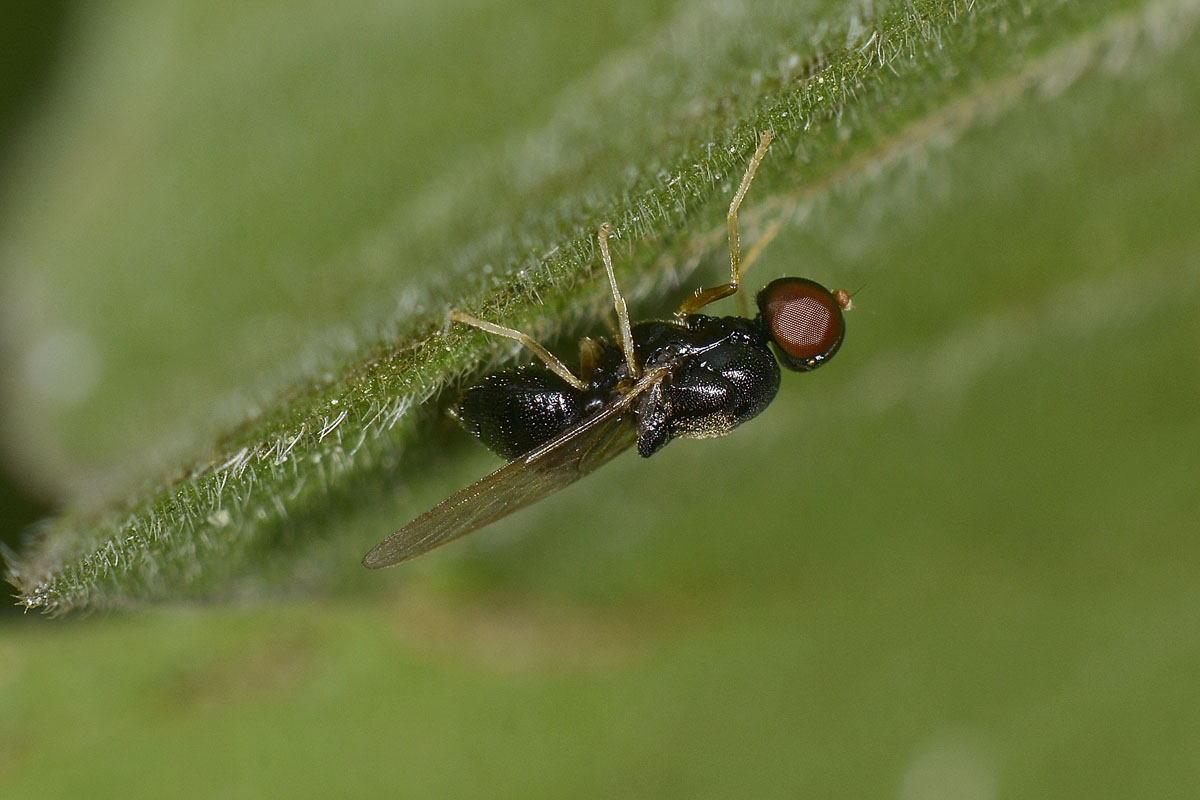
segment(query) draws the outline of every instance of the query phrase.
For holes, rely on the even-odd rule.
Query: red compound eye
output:
[[[758,294],[757,302],[782,364],[795,371],[809,371],[825,363],[836,353],[844,337],[845,325],[842,311],[851,308],[850,296],[842,290],[832,292],[814,281],[800,278],[781,278],[770,283]]]

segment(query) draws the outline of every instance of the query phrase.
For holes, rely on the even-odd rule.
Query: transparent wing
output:
[[[629,392],[603,411],[569,429],[552,441],[508,464],[443,501],[382,541],[365,556],[362,564],[370,569],[398,564],[472,532],[567,486],[610,460],[636,442],[637,436],[630,406],[634,398],[657,383],[667,371],[661,369],[644,375]]]

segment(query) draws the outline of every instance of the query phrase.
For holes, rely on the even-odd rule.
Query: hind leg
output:
[[[552,371],[575,389],[582,391],[587,387],[565,364],[529,335],[517,330],[498,325],[478,318],[459,310],[451,310],[450,315],[451,321],[471,326],[489,333],[511,339],[518,342],[531,351]]]

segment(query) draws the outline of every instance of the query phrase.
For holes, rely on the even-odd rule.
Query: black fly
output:
[[[681,305],[673,319],[630,324],[625,304],[616,283],[607,241],[611,227],[601,226],[598,239],[616,307],[619,343],[588,339],[581,341],[578,375],[528,335],[455,311],[451,320],[519,341],[546,365],[510,369],[491,375],[465,392],[455,413],[463,425],[493,451],[510,461],[503,467],[450,497],[377,544],[362,561],[367,568],[379,568],[400,563],[467,534],[567,486],[636,443],[639,454],[648,458],[676,437],[706,438],[724,435],[762,411],[777,394],[781,373],[770,346],[784,367],[805,373],[826,363],[838,351],[844,336],[843,311],[852,308],[849,293],[829,290],[806,278],[781,278],[770,283],[757,295],[757,316],[710,317],[695,312],[713,302],[738,292],[742,267],[737,220],[738,209],[773,136],[768,131],[763,136],[728,210],[732,280],[727,284],[700,290]]]

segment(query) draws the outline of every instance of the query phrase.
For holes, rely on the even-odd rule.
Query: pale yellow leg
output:
[[[749,251],[741,258],[740,273],[745,273],[782,229],[782,222],[777,219],[768,224],[764,232],[757,238]],[[736,295],[740,315],[744,317],[749,316],[744,292]]]
[[[738,211],[754,177],[756,170],[765,156],[774,135],[769,131],[765,131],[761,136],[759,145],[731,202],[727,216],[729,235],[731,266],[731,278],[728,284],[699,290],[681,305],[675,314],[682,316],[693,313],[711,303],[737,293],[740,287],[741,256],[738,223]],[[752,254],[757,256],[757,251]]]
[[[607,242],[609,236],[611,232],[611,225],[605,221],[601,226],[598,232],[598,241],[612,292],[618,321],[618,334],[630,376],[634,379],[640,378],[641,370],[636,358],[629,317],[626,304],[616,282],[612,261]]]
[[[515,340],[530,350],[557,375],[577,390],[585,390],[586,386],[565,364],[530,336],[522,332],[483,320],[458,310],[452,310],[449,317],[452,321],[471,326],[492,334]]]
[[[589,382],[593,379],[602,349],[598,341],[589,337],[582,337],[579,343],[580,357],[579,373],[584,382]]]

